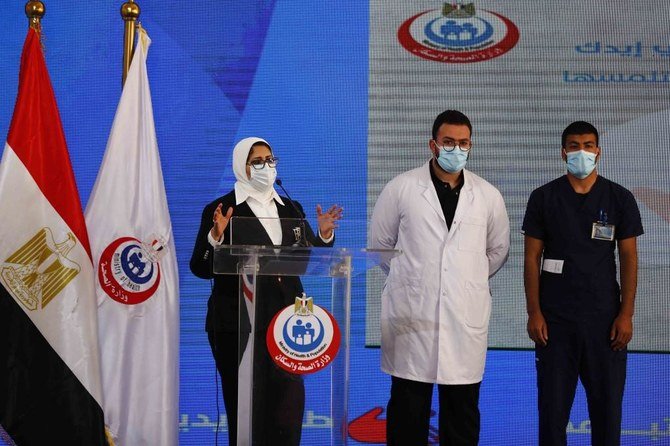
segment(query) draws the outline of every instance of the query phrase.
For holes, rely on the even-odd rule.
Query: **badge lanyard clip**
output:
[[[602,208],[599,212],[599,218],[597,222],[594,222],[592,226],[591,239],[597,240],[612,241],[614,240],[614,235],[615,229],[614,225],[608,224],[608,217],[606,212]]]

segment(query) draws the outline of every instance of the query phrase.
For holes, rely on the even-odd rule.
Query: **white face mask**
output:
[[[276,168],[265,165],[265,167],[259,170],[252,168],[250,169],[251,175],[250,179],[250,183],[254,188],[260,192],[265,192],[272,188],[274,183],[277,176]]]

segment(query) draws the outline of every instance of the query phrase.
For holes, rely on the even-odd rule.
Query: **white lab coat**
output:
[[[472,172],[464,170],[464,181],[451,229],[447,229],[442,209],[427,164],[397,176],[386,185],[376,202],[370,228],[370,247],[400,249],[402,254],[392,259],[387,268],[388,275],[382,294],[381,328],[382,332],[382,370],[390,375],[416,381],[443,384],[470,384],[482,381],[487,347],[488,326],[491,310],[491,298],[488,281],[507,260],[510,242],[508,216],[502,196],[496,188]]]

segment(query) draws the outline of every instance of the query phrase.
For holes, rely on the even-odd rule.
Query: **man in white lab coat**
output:
[[[478,403],[485,362],[491,301],[488,281],[507,260],[509,248],[509,222],[503,198],[496,188],[464,167],[472,150],[472,127],[468,117],[458,111],[446,110],[435,119],[429,144],[432,158],[422,166],[399,175],[386,185],[376,203],[371,222],[370,243],[373,248],[396,248],[403,254],[391,260],[382,296],[382,370],[392,376],[391,394],[387,409],[387,445],[427,445],[433,384],[438,383],[439,401],[439,436],[441,445],[476,445],[479,439],[480,421]]]

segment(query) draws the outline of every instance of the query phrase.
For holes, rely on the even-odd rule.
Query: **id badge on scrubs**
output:
[[[607,223],[607,215],[602,209],[600,212],[600,217],[598,221],[592,224],[592,228],[591,239],[609,241],[613,241],[615,233],[615,226]]]

